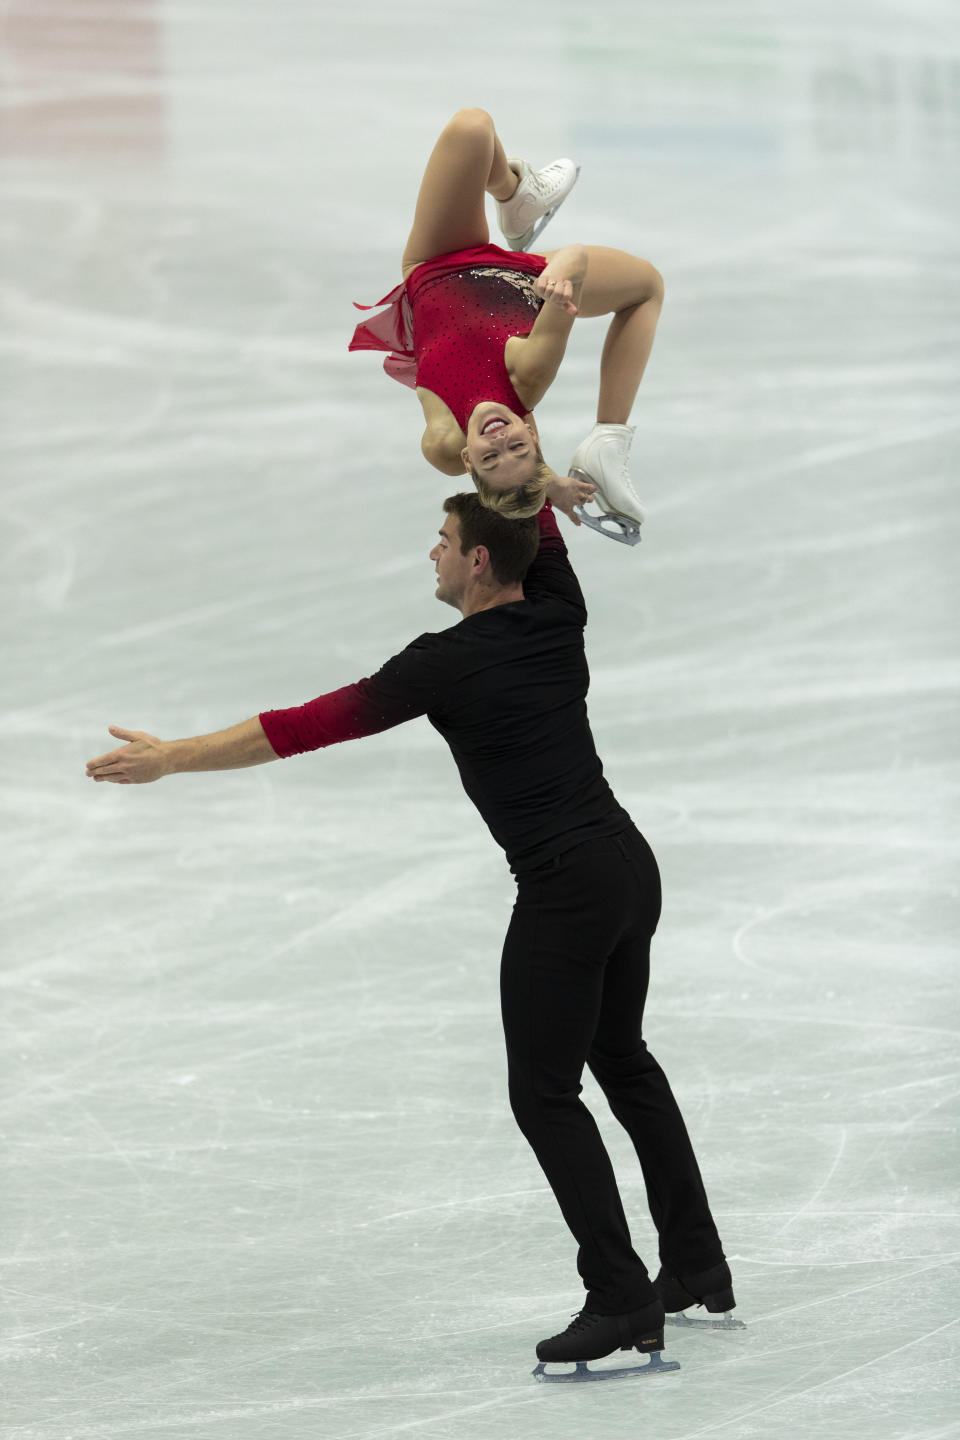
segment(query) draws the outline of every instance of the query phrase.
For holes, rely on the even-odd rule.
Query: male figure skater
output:
[[[537,1344],[539,1361],[588,1361],[630,1347],[653,1354],[663,1348],[664,1313],[702,1302],[710,1312],[734,1307],[730,1276],[685,1125],[662,1070],[647,1049],[640,1032],[648,982],[650,942],[660,914],[660,881],[654,856],[604,779],[586,716],[588,673],[584,649],[585,603],[549,502],[536,518],[513,521],[484,508],[475,493],[448,498],[438,541],[430,553],[437,577],[436,597],[460,611],[461,621],[442,632],[422,634],[372,676],[293,709],[268,711],[221,732],[171,742],[111,726],[111,733],[126,744],[89,762],[86,773],[96,781],[136,785],[175,773],[247,767],[372,734],[424,714],[451,747],[464,787],[507,856],[519,889],[503,950],[501,991],[512,1109],[553,1190],[579,1248],[578,1267],[587,1293],[584,1308],[565,1332]],[[613,1170],[593,1118],[580,1099],[583,1065],[588,1064],[637,1151],[659,1240],[661,1271],[653,1283],[632,1245]]]

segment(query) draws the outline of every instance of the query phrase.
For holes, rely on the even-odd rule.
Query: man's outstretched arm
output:
[[[145,784],[174,773],[224,770],[250,767],[381,732],[426,713],[442,691],[442,675],[438,674],[433,636],[422,636],[370,677],[320,696],[298,707],[268,711],[227,729],[187,739],[163,741],[152,735],[111,725],[110,734],[128,743],[87,763],[86,774],[95,780],[123,784]]]
[[[190,738],[164,741],[144,732],[130,731],[118,726],[108,727],[112,736],[127,743],[88,762],[85,774],[96,781],[123,784],[146,784],[173,773],[211,771],[250,767],[278,759],[257,716],[222,731]]]

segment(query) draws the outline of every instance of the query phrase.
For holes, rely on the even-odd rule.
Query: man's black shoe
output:
[[[711,1313],[729,1312],[736,1306],[729,1266],[724,1261],[706,1271],[684,1273],[679,1276],[672,1276],[661,1269],[653,1283],[667,1313],[676,1313],[694,1305],[702,1305]]]
[[[537,1359],[543,1362],[567,1362],[599,1359],[618,1349],[629,1350],[634,1348],[644,1354],[663,1350],[664,1307],[658,1300],[641,1309],[620,1315],[602,1315],[585,1309],[578,1314],[564,1332],[539,1343],[536,1348]]]

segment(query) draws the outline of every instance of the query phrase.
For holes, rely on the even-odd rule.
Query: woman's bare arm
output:
[[[460,476],[465,472],[461,452],[466,439],[447,404],[431,391],[418,387],[416,392],[422,407],[426,424],[421,441],[421,450],[426,460],[436,469],[447,476]]]
[[[514,387],[527,409],[533,409],[550,387],[560,367],[573,323],[579,311],[580,296],[588,265],[588,252],[583,245],[570,245],[551,254],[546,267],[534,282],[534,290],[545,302],[528,336],[510,338],[505,348],[505,361]]]

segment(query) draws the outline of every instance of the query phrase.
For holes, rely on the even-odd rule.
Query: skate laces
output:
[[[558,162],[553,162],[540,171],[531,171],[524,179],[529,189],[536,192],[537,197],[543,200],[551,199],[557,189],[563,185],[565,178],[564,168]]]

